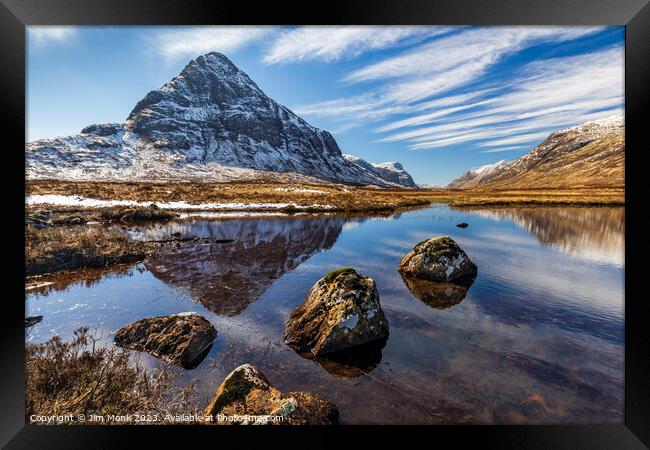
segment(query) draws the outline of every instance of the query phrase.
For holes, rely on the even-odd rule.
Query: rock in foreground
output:
[[[119,330],[114,339],[116,345],[133,350],[147,352],[167,362],[178,365],[186,369],[191,369],[197,366],[205,358],[217,336],[217,332],[210,322],[198,314],[190,312],[150,318],[140,320]]]
[[[331,272],[312,287],[304,303],[293,311],[287,320],[284,338],[285,343],[301,353],[310,353],[315,356],[336,352],[387,337],[389,332],[388,324],[379,303],[379,298],[374,281],[370,278],[361,276],[351,267]]]
[[[477,267],[451,237],[443,236],[428,239],[417,244],[400,262],[398,269],[401,275],[437,282],[449,282],[459,284],[471,284],[477,273]]]
[[[205,415],[213,417],[211,423],[215,424],[290,425],[326,425],[337,424],[339,413],[337,407],[319,395],[307,392],[291,392],[287,394],[283,394],[270,384],[262,372],[248,363],[237,368],[229,374],[217,390],[205,411]]]

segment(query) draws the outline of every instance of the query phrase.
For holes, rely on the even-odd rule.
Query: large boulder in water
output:
[[[319,395],[307,392],[291,392],[285,395],[271,385],[267,378],[258,369],[251,365],[245,364],[237,368],[227,376],[217,390],[205,411],[206,420],[213,424],[289,425],[329,425],[338,423],[339,412],[336,406]]]
[[[427,239],[417,244],[400,262],[398,271],[404,276],[439,282],[448,282],[458,284],[471,284],[477,273],[477,267],[452,238],[446,236]]]
[[[143,319],[120,329],[113,338],[116,345],[133,350],[147,352],[167,362],[189,369],[196,367],[207,355],[217,335],[216,330],[208,320],[194,312],[189,312]]]
[[[360,275],[351,267],[331,272],[316,283],[310,290],[304,303],[293,311],[287,320],[284,338],[285,343],[301,353],[309,353],[314,356],[336,352],[377,340],[385,339],[389,334],[388,324],[380,305],[378,293],[373,279]]]

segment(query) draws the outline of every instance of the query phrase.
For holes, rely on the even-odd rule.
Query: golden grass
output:
[[[108,200],[123,199],[152,202],[184,201],[195,204],[211,202],[220,203],[291,203],[307,208],[300,210],[310,212],[327,210],[344,212],[383,211],[412,206],[423,206],[433,202],[447,203],[454,206],[525,205],[624,205],[624,187],[608,186],[566,189],[474,189],[462,190],[440,189],[383,189],[331,184],[287,184],[256,182],[206,183],[164,183],[76,182],[40,180],[27,182],[26,195],[45,194],[75,195]],[[296,210],[290,206],[287,211]]]
[[[485,206],[507,206],[511,205],[522,206],[550,206],[563,205],[608,206],[625,205],[625,199],[624,188],[603,187],[598,188],[548,189],[514,189],[492,190],[482,189],[460,190],[453,195],[447,202],[452,206],[462,207]]]
[[[81,328],[75,331],[73,340],[65,343],[57,336],[42,344],[26,345],[25,416],[27,423],[32,415],[55,416],[71,414],[75,419],[80,414],[87,416],[94,413],[108,419],[110,415],[147,414],[156,413],[162,417],[167,414],[188,413],[197,412],[194,385],[189,385],[177,393],[174,388],[176,377],[164,367],[150,371],[130,362],[130,353],[111,346],[103,347],[96,345],[98,338],[88,332],[88,328]],[[71,424],[80,422],[63,422],[60,424]]]
[[[143,260],[149,253],[147,243],[132,241],[122,234],[97,227],[64,227],[48,228],[38,230],[27,226],[25,240],[25,267],[26,275],[31,275],[84,267],[104,267],[115,264]]]

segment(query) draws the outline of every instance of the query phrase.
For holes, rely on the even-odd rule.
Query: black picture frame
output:
[[[649,245],[642,235],[645,167],[642,159],[647,150],[646,126],[642,118],[647,117],[650,103],[650,5],[647,0],[552,0],[543,2],[534,0],[332,0],[323,4],[263,2],[257,3],[190,0],[176,2],[172,0],[0,0],[1,68],[0,83],[2,106],[0,113],[6,129],[4,136],[4,192],[12,200],[7,209],[13,220],[7,220],[5,263],[6,285],[13,289],[5,292],[1,345],[2,377],[0,384],[0,443],[7,448],[130,448],[136,438],[146,439],[152,447],[155,441],[171,443],[174,438],[186,443],[200,439],[218,446],[227,445],[225,439],[263,438],[267,444],[287,442],[310,447],[332,440],[346,445],[348,435],[363,432],[367,441],[401,440],[401,434],[414,435],[431,445],[452,443],[456,446],[471,443],[482,447],[550,449],[601,449],[646,448],[650,443],[650,356],[644,307],[642,258]],[[24,294],[23,241],[11,238],[24,232],[24,164],[25,126],[25,25],[57,25],[244,24],[380,24],[607,25],[625,25],[626,214],[625,327],[625,419],[622,425],[496,426],[369,427],[305,428],[225,429],[217,431],[212,427],[160,427],[34,426],[24,424],[24,304],[17,300]]]

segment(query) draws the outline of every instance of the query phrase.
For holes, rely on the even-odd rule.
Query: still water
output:
[[[104,270],[76,272],[47,286],[27,289],[27,315],[43,315],[43,321],[29,330],[28,342],[42,342],[57,334],[68,340],[78,326],[90,326],[110,342],[116,330],[141,318],[195,310],[213,323],[219,335],[207,358],[195,370],[172,369],[180,373],[181,383],[196,382],[204,406],[228,372],[244,363],[255,364],[281,391],[313,390],[337,404],[344,424],[532,423],[619,423],[623,422],[624,374],[624,208],[514,208],[455,210],[443,205],[382,217],[311,216],[184,220],[122,230],[135,239],[164,239],[179,231],[184,236],[213,238],[167,245],[143,263]],[[376,281],[381,303],[391,330],[386,345],[348,362],[303,359],[282,341],[285,318],[303,301],[310,287],[330,270],[350,266]],[[478,267],[478,276],[461,303],[445,308],[430,306],[411,294],[396,269],[401,258],[420,240],[444,234],[454,238]],[[143,353],[140,361],[151,367],[162,363]],[[468,222],[468,229],[456,228],[458,222]]]

